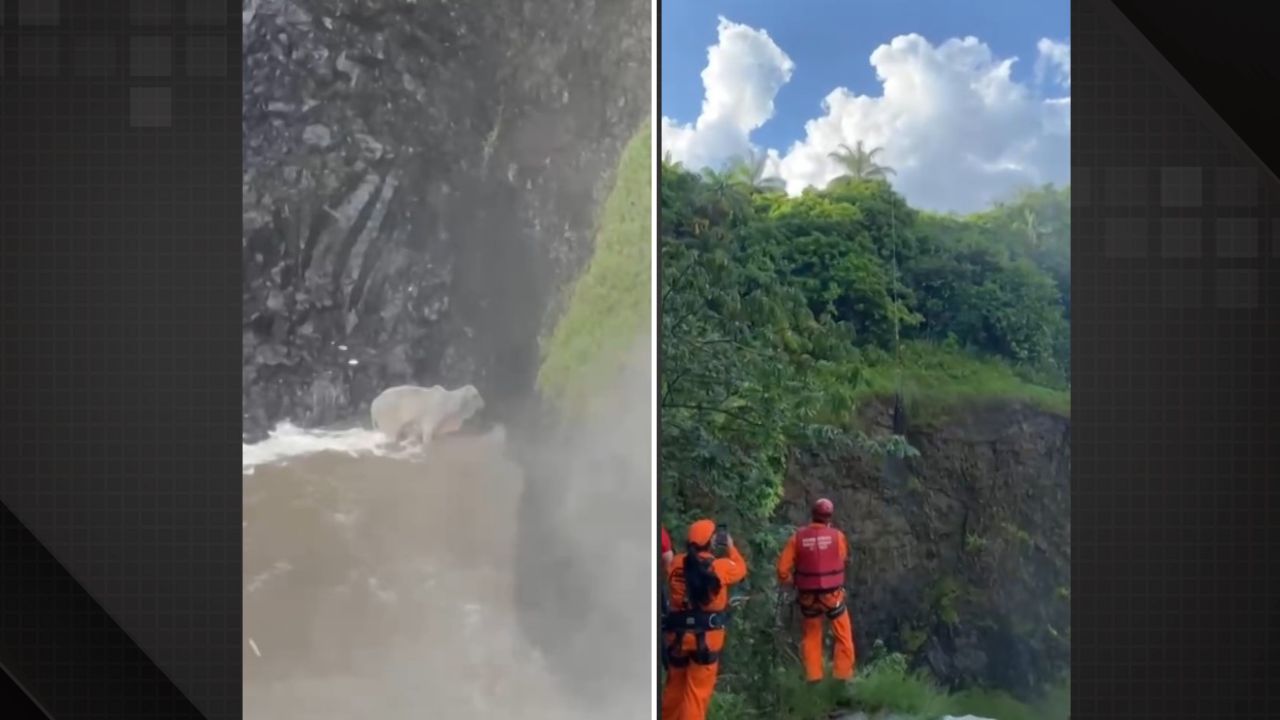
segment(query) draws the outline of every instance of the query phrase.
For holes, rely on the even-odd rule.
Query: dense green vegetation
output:
[[[907,658],[898,654],[880,654],[865,662],[855,683],[847,684],[828,681],[815,687],[807,685],[794,674],[779,675],[777,683],[777,704],[766,713],[753,709],[746,697],[734,692],[719,692],[713,698],[710,716],[719,720],[753,717],[782,717],[791,720],[822,720],[830,716],[833,709],[859,710],[873,715],[883,713],[916,718],[962,717],[967,715],[998,720],[1067,720],[1070,716],[1069,686],[1066,681],[1055,687],[1038,702],[1031,704],[1023,703],[999,691],[971,690],[953,693],[944,692],[926,673],[910,671]]]
[[[709,515],[728,522],[753,564],[753,575],[742,585],[714,713],[717,718],[817,718],[837,703],[926,714],[995,702],[1011,703],[998,718],[1019,718],[1015,700],[984,695],[947,696],[904,668],[862,672],[854,685],[816,694],[800,684],[790,639],[784,639],[770,565],[789,531],[774,520],[790,450],[813,444],[903,455],[915,452],[899,437],[877,446],[860,432],[855,418],[859,403],[900,393],[914,423],[936,418],[958,403],[991,398],[1029,402],[1051,412],[1069,413],[1069,190],[1048,187],[1025,191],[1009,203],[966,217],[934,215],[910,208],[886,179],[893,174],[860,145],[837,154],[850,173],[825,188],[789,198],[761,176],[761,162],[748,160],[722,171],[695,173],[665,161],[660,178],[661,425],[660,466],[661,516],[676,537],[692,518]]]
[[[602,212],[594,253],[588,268],[573,288],[566,311],[551,337],[539,376],[539,389],[568,408],[578,406],[593,389],[592,381],[607,378],[635,341],[649,331],[651,300],[652,202],[651,126],[647,121],[625,148],[617,169],[615,185]]]

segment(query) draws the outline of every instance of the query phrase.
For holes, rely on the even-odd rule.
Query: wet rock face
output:
[[[791,523],[806,522],[809,503],[823,495],[836,502],[836,525],[848,533],[853,557],[847,582],[858,648],[870,648],[878,638],[891,650],[905,653],[953,686],[983,684],[1031,697],[1040,686],[1059,680],[1070,664],[1070,420],[1018,406],[996,405],[961,412],[933,429],[907,432],[921,456],[910,461],[901,480],[864,458],[807,454],[794,458],[783,509]],[[887,431],[891,424],[889,411],[880,409],[875,423]]]
[[[650,5],[638,0],[493,0],[483,3],[436,0],[244,0],[243,399],[245,434],[254,438],[281,419],[314,426],[361,416],[376,393],[392,384],[474,384],[497,412],[529,392],[537,368],[539,336],[551,326],[556,292],[576,275],[590,251],[594,220],[621,149],[649,111]]]

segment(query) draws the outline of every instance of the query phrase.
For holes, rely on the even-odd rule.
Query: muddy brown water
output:
[[[517,509],[523,480],[520,468],[506,458],[500,439],[481,436],[441,438],[423,458],[397,459],[373,454],[324,451],[257,467],[244,477],[244,681],[246,718],[537,718],[601,717],[577,708],[517,626],[513,589]]]

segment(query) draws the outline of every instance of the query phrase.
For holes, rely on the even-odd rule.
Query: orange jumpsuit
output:
[[[682,668],[675,662],[671,662],[662,696],[660,719],[665,720],[705,720],[714,691],[719,669],[718,654],[724,646],[726,630],[720,628],[707,631],[705,635],[708,649],[716,655],[716,660],[709,664],[699,664],[693,657],[697,647],[697,636],[686,632],[677,654],[687,661]],[[747,562],[735,547],[729,547],[727,557],[714,559],[712,570],[720,580],[721,588],[710,603],[699,609],[710,612],[722,612],[728,607],[728,587],[743,580],[747,574]],[[685,606],[685,587],[683,571],[687,553],[675,555],[668,578],[671,606],[675,611]],[[664,635],[664,648],[674,644],[675,634],[667,631]],[[705,558],[710,553],[700,553]]]
[[[662,563],[662,571],[664,576],[670,573],[674,557],[673,548],[670,537],[665,527],[662,525],[660,535],[660,547]]]
[[[807,682],[816,682],[823,679],[823,642],[824,618],[830,619],[831,627],[835,642],[832,673],[835,678],[845,680],[853,678],[856,657],[851,619],[845,604],[845,593],[843,589],[818,594],[801,592],[797,598],[803,617],[803,632],[801,644],[801,653]],[[777,561],[777,572],[780,583],[787,584],[794,582],[795,558],[795,534],[786,544]],[[842,561],[847,562],[848,556],[847,539],[843,533],[839,533],[839,553]],[[842,608],[834,618],[829,614]],[[820,523],[813,523],[813,527],[826,527]]]

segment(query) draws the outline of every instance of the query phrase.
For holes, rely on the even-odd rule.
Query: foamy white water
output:
[[[383,457],[408,458],[418,454],[413,448],[399,448],[389,442],[383,434],[375,430],[360,428],[341,430],[307,429],[298,427],[285,420],[269,432],[269,437],[257,443],[242,443],[242,471],[246,474],[252,474],[255,467],[265,464],[284,462],[292,459],[324,452],[344,453],[351,456],[372,455]]]
[[[389,442],[383,434],[375,430],[360,428],[342,430],[304,429],[284,420],[269,432],[268,438],[256,443],[242,443],[242,473],[252,475],[256,466],[278,463],[325,452],[340,453],[353,457],[364,455],[405,460],[424,459],[427,453],[420,447],[399,445]],[[505,428],[496,424],[484,437],[500,447],[505,443]]]

